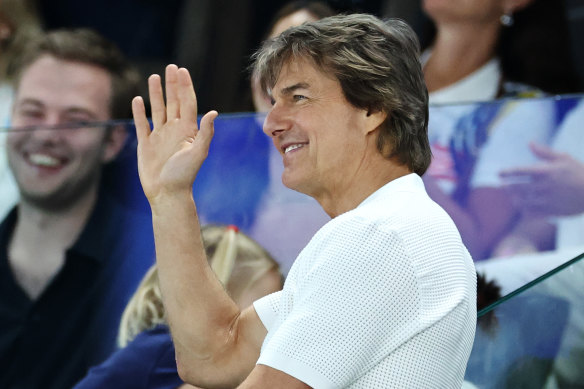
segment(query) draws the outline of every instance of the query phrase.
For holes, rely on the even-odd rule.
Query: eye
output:
[[[63,126],[70,128],[79,128],[86,127],[90,124],[95,121],[95,118],[89,113],[83,110],[71,110],[71,111],[64,113],[61,118],[61,122]]]
[[[86,120],[69,120],[64,122],[60,125],[64,128],[68,128],[73,129],[81,128],[92,127],[93,123],[92,121]]]
[[[293,94],[293,99],[295,102],[307,99],[307,97],[303,95],[295,94],[294,96]]]
[[[42,111],[38,110],[28,109],[21,109],[23,110],[19,110],[19,112],[20,116],[33,118],[37,118],[42,116]]]
[[[92,122],[92,120],[84,116],[77,117],[73,116],[68,117],[64,118],[63,123],[68,125],[75,126],[80,126],[78,127],[86,126],[87,124]]]
[[[19,117],[21,121],[32,122],[37,122],[43,119],[44,114],[41,110],[31,109],[19,109],[16,113],[16,115],[14,115]]]

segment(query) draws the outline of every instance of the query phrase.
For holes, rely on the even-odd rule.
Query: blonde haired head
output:
[[[208,260],[211,267],[232,298],[238,305],[246,299],[246,295],[260,279],[270,273],[275,273],[281,278],[278,264],[263,247],[233,226],[208,225],[202,227],[202,236]],[[154,264],[145,275],[123,313],[118,336],[118,345],[123,348],[140,333],[166,322],[161,293],[158,282],[158,271]],[[278,289],[264,291],[260,294],[267,294]]]
[[[24,46],[33,38],[41,34],[42,30],[41,22],[35,2],[31,0],[0,0],[0,81],[9,80],[14,70],[15,63],[15,59],[21,52]]]

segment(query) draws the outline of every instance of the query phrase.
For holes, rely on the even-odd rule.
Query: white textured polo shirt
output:
[[[257,363],[280,370],[316,388],[460,388],[473,342],[476,323],[476,276],[473,263],[452,220],[426,193],[421,178],[413,173],[390,182],[374,193],[356,208],[333,219],[320,229],[299,255],[290,271],[283,290],[256,301],[254,307],[268,331]]]

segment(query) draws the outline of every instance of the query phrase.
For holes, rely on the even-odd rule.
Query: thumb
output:
[[[218,112],[213,110],[214,111],[210,111],[203,116],[200,123],[200,127],[196,138],[200,141],[202,146],[208,149],[209,146],[214,134],[214,119],[218,116]]]
[[[559,157],[561,154],[557,152],[548,146],[540,144],[534,142],[530,142],[530,148],[534,155],[540,159],[547,161],[552,161]]]

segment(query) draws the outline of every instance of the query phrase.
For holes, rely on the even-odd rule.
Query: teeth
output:
[[[45,154],[32,154],[28,157],[33,164],[42,166],[53,167],[59,165],[60,163],[59,159],[50,156]]]
[[[288,152],[296,149],[299,148],[303,147],[303,144],[296,144],[286,147],[286,149],[284,151],[284,153],[288,153]]]

